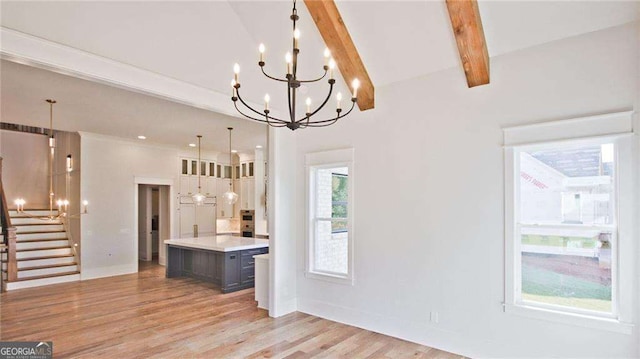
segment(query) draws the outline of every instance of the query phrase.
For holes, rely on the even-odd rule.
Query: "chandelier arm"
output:
[[[264,114],[254,109],[245,102],[240,95],[239,90],[239,88],[236,88],[236,93],[237,97],[245,107],[246,107],[253,112],[261,116],[265,115]],[[249,116],[244,115],[247,117]]]
[[[320,124],[310,124],[305,127],[319,128],[322,127],[327,127],[336,123],[339,119],[340,118],[336,118],[329,121],[331,121],[331,122]]]
[[[265,66],[260,66],[261,69],[263,74],[268,78],[274,80],[282,82],[288,82],[288,80],[286,79],[282,79],[271,76],[265,72],[264,67]]]
[[[321,77],[311,80],[297,80],[301,83],[310,83],[319,81],[325,78],[328,72],[327,68],[326,70],[325,68],[324,73]]]
[[[305,119],[308,123],[309,122],[309,118],[314,115],[324,107],[329,100],[331,96],[333,88],[334,82],[329,82],[330,86],[330,89],[327,96],[321,105],[314,111],[304,118],[301,119],[296,122],[303,122]]]
[[[307,125],[307,126],[312,127],[322,127],[322,124],[325,124],[329,122],[334,123],[338,120],[342,118],[347,116],[353,110],[355,106],[355,102],[352,102],[352,104],[351,108],[347,112],[342,115],[338,115],[337,117],[325,120],[312,122]]]
[[[248,115],[241,111],[237,104],[237,102],[234,102],[234,106],[239,113],[247,118],[251,119],[252,120],[270,124],[271,125],[275,125],[277,124],[270,123],[270,121],[253,117]],[[286,123],[286,122],[276,118],[272,117],[269,117],[281,123],[276,125],[279,127],[283,127]]]

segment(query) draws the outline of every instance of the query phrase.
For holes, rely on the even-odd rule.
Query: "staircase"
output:
[[[16,230],[16,238],[15,253],[17,265],[17,278],[13,280],[8,280],[7,267],[7,253],[2,253],[2,274],[7,290],[11,290],[80,280],[80,273],[78,264],[76,260],[75,249],[70,242],[63,224],[60,220],[44,220],[30,217],[9,210],[10,222]],[[50,214],[49,210],[24,210],[29,214],[37,216],[45,216]]]

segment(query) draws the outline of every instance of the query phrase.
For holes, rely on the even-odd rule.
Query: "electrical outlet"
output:
[[[430,314],[430,321],[437,324],[438,322],[439,324],[439,313],[435,311],[431,311]]]

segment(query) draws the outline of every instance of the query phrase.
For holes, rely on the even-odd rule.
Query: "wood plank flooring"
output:
[[[277,319],[268,317],[267,312],[256,307],[253,289],[223,295],[214,285],[187,278],[164,279],[164,267],[142,263],[139,273],[107,278],[13,291],[0,295],[0,341],[54,341],[54,358],[309,358],[424,358],[439,359],[460,358],[460,356],[301,313],[293,313]]]

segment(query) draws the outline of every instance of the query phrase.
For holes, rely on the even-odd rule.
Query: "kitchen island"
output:
[[[223,293],[227,293],[254,287],[255,279],[255,260],[252,256],[268,253],[269,241],[264,239],[219,235],[219,236],[172,239],[163,241],[167,246],[167,258],[166,277],[169,278],[186,276],[213,283],[220,286]]]

